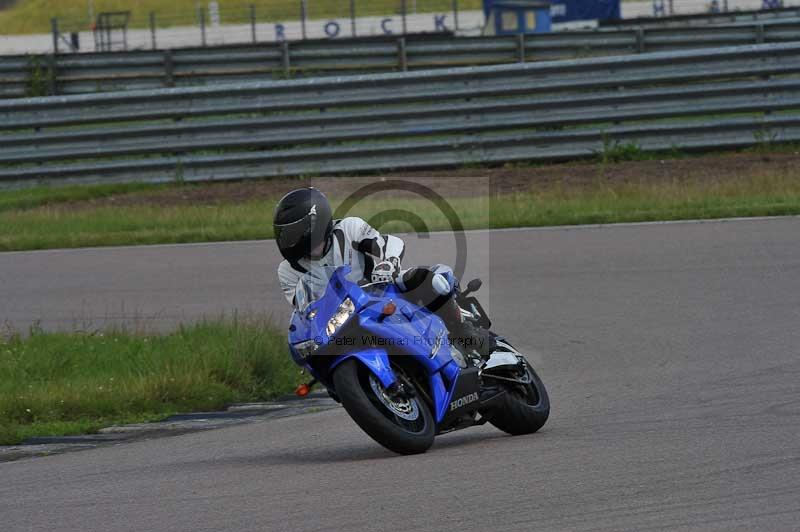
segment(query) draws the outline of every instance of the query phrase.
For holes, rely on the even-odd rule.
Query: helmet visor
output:
[[[275,225],[275,236],[278,246],[282,249],[293,249],[300,245],[305,236],[309,233],[309,229],[306,223],[306,219],[302,219],[295,222],[283,225]]]
[[[275,238],[280,249],[288,251],[291,250],[291,254],[298,258],[302,257],[316,259],[321,257],[325,252],[324,238],[314,238],[319,231],[315,231],[317,223],[317,216],[312,214],[292,223],[281,225],[275,225]]]

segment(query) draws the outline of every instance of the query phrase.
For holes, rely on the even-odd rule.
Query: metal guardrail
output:
[[[26,95],[69,94],[227,83],[326,75],[409,70],[552,60],[577,57],[593,57],[750,44],[790,42],[800,40],[800,20],[791,20],[784,23],[737,25],[729,26],[575,31],[536,35],[463,38],[423,35],[392,38],[316,41],[207,48],[49,56],[8,56],[0,58],[0,97],[18,97]]]
[[[0,187],[53,183],[149,182],[211,180],[419,168],[525,160],[559,160],[591,156],[614,150],[620,144],[633,144],[644,150],[685,150],[736,147],[800,140],[800,43],[791,43],[536,63],[185,88],[8,100],[0,101]]]

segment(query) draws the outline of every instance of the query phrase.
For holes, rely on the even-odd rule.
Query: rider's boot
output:
[[[443,320],[448,329],[450,340],[455,343],[458,347],[465,348],[467,352],[474,350],[483,358],[487,358],[497,347],[494,336],[488,331],[482,328],[476,327],[469,321],[463,319],[460,308],[455,299],[451,297],[442,305],[437,313]]]

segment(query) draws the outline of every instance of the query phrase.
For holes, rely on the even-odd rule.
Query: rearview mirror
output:
[[[470,292],[474,292],[479,290],[481,288],[482,284],[482,283],[481,279],[477,278],[472,280],[468,283],[467,288]]]
[[[465,291],[462,292],[462,295],[465,296],[480,289],[482,285],[482,281],[478,278],[470,280]]]

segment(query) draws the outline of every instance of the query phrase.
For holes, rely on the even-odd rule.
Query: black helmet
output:
[[[331,244],[331,235],[333,223],[331,207],[325,195],[316,188],[309,187],[292,191],[285,195],[277,204],[274,216],[274,235],[281,254],[290,262],[295,263],[302,258],[319,258],[327,253]],[[322,243],[322,248],[318,253],[312,254]]]

